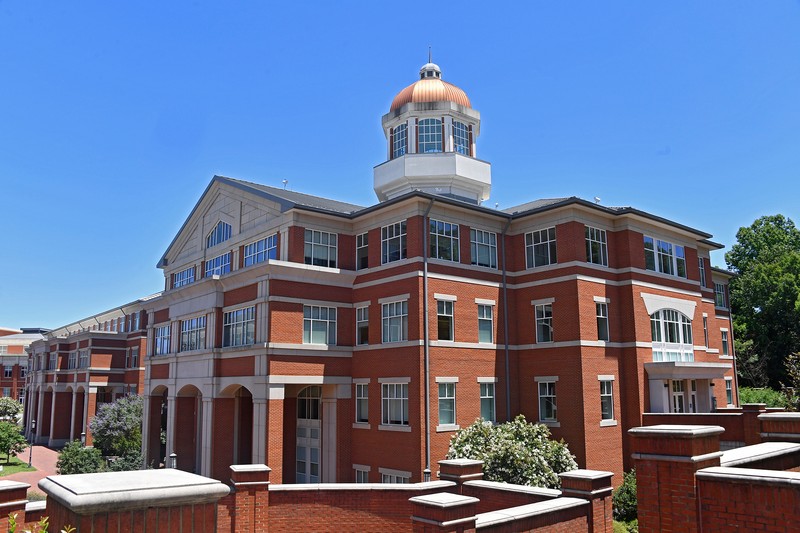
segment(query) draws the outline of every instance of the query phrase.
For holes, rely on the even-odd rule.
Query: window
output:
[[[704,314],[702,318],[703,318],[703,325],[704,341],[704,345],[707,349],[709,346],[708,325],[708,323],[707,316]]]
[[[303,309],[304,322],[303,339],[303,344],[336,344],[336,308],[330,307],[313,306],[305,305]]]
[[[479,304],[478,307],[478,336],[479,343],[493,343],[493,309],[491,305]]]
[[[557,419],[556,394],[556,381],[538,381],[539,399],[539,421],[544,422],[555,422]]]
[[[613,380],[599,380],[600,386],[601,414],[601,420],[614,420],[613,394]]]
[[[49,354],[48,369],[49,370],[56,370],[57,368],[57,361],[58,363],[57,353],[53,352]]]
[[[355,483],[369,483],[369,470],[360,468],[355,468]]]
[[[601,229],[586,226],[585,230],[587,262],[604,266],[608,266],[608,261],[607,242],[606,231]]]
[[[698,258],[699,266],[700,282],[702,287],[706,287],[706,276],[704,259],[702,257]]]
[[[605,341],[609,341],[608,303],[596,302],[597,327],[598,333],[598,340]]]
[[[728,405],[733,405],[733,400],[732,379],[730,378],[726,378],[725,381],[726,400]]]
[[[442,144],[442,125],[440,119],[429,118],[420,120],[418,126],[418,139],[419,153],[434,153],[443,151]]]
[[[645,263],[646,269],[680,277],[687,277],[686,267],[685,250],[683,246],[675,245],[669,242],[654,239],[648,236],[644,236]]]
[[[445,301],[437,300],[437,307],[438,340],[454,341],[454,326],[453,305],[453,301]]]
[[[70,352],[68,356],[68,369],[73,369],[77,368],[77,356],[78,356],[77,352]],[[5,375],[5,377],[12,377],[9,375]],[[11,369],[5,369],[7,371]]]
[[[181,324],[181,332],[180,351],[187,351],[205,349],[206,341],[206,316],[199,316],[187,320],[183,320]]]
[[[356,266],[357,270],[360,270],[368,268],[368,233],[365,232],[356,236]]]
[[[232,229],[231,225],[219,220],[219,222],[207,237],[207,248],[210,248],[227,240],[232,236]]]
[[[487,421],[494,422],[496,421],[495,408],[495,384],[492,382],[487,382],[485,383],[479,383],[480,391],[480,400],[481,418]]]
[[[381,228],[382,260],[383,264],[407,258],[406,241],[406,221],[401,221]]]
[[[536,342],[540,343],[553,342],[552,322],[552,304],[535,304],[536,330]]]
[[[243,264],[245,267],[264,262],[268,260],[277,258],[277,234],[275,234],[249,244],[244,247],[244,255]]]
[[[205,262],[205,277],[209,277],[213,275],[220,275],[228,273],[231,271],[231,253],[230,252],[221,255]]]
[[[407,148],[407,124],[402,124],[393,129],[392,144],[392,158],[396,158],[405,155]]]
[[[139,347],[131,347],[129,350],[129,359],[127,364],[128,368],[139,368]]]
[[[714,283],[715,295],[715,307],[727,308],[727,302],[725,289],[725,285],[718,283]]]
[[[140,317],[139,312],[136,312],[131,315],[131,326],[130,331],[135,331],[139,329],[140,327]]]
[[[153,355],[161,355],[170,353],[170,325],[155,327],[154,338],[154,350]]]
[[[305,264],[325,267],[336,268],[337,264],[337,235],[333,233],[306,229],[304,238],[305,256]]]
[[[369,344],[369,319],[368,314],[369,308],[365,306],[356,308],[356,345],[364,345]]]
[[[452,126],[454,146],[454,151],[466,155],[470,156],[470,149],[469,128],[463,123],[456,121],[454,121]]]
[[[380,475],[382,476],[381,481],[383,483],[408,484],[410,481],[410,476],[403,475],[399,474],[383,473]]]
[[[182,271],[178,272],[174,274],[173,283],[173,288],[177,288],[193,283],[195,280],[195,267],[193,266]]]
[[[356,408],[356,423],[368,423],[368,383],[356,383],[355,386]]]
[[[79,357],[78,368],[88,368],[89,366],[89,351],[87,350],[80,350],[79,353]]]
[[[255,343],[255,306],[249,307],[223,313],[223,347],[232,347],[249,345]]]
[[[404,341],[408,339],[408,305],[407,301],[399,301],[382,305],[382,318],[383,328],[382,342],[387,343]]]
[[[20,379],[24,379],[26,377],[27,373],[27,367],[23,366],[20,366],[19,369],[19,375]]]
[[[557,263],[557,253],[555,227],[552,227],[525,234],[526,252],[526,264],[527,268],[538,267]]]
[[[653,343],[653,361],[694,361],[694,355],[692,341],[691,320],[680,312],[672,309],[664,309],[651,314],[651,332]]]
[[[729,355],[728,332],[727,330],[722,330],[721,332],[722,354],[723,356],[727,356]]]
[[[408,384],[398,383],[382,383],[382,424],[387,425],[408,425]]]
[[[4,355],[8,354],[8,345],[0,345],[0,355]]]
[[[430,257],[457,262],[459,261],[459,225],[430,219]]]
[[[4,376],[4,378],[12,378],[13,374],[13,367],[5,366],[4,366],[3,370]],[[71,352],[69,357],[73,358],[76,354],[75,352]],[[69,368],[75,368],[73,367],[75,366],[71,367]]]
[[[2,392],[3,397],[11,397],[11,388],[9,387],[3,387]]]
[[[439,425],[455,425],[455,403],[456,383],[452,382],[447,383],[439,383],[438,386],[439,401],[438,399],[439,421]]]
[[[474,229],[470,229],[471,264],[491,268],[497,268],[497,237],[496,233]]]

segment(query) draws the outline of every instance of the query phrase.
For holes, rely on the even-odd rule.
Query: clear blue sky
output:
[[[291,189],[366,205],[373,205],[372,168],[384,160],[386,149],[380,121],[395,94],[416,79],[430,44],[445,79],[463,88],[483,117],[477,155],[493,164],[493,190],[488,205],[506,207],[537,198],[569,196],[601,197],[604,205],[630,205],[706,231],[730,248],[738,228],[765,214],[783,213],[798,222],[800,155],[800,5],[797,1],[611,2],[276,2],[53,2],[0,0],[0,209],[3,232],[0,285],[0,325],[11,327],[56,327],[162,289],[164,276],[154,266],[215,173],[277,186],[286,178]],[[713,263],[724,266],[723,252],[714,253]]]

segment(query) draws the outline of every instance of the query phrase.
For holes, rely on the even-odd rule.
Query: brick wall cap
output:
[[[10,480],[0,480],[0,492],[10,491],[15,490],[23,489],[27,490],[31,485],[26,483]]]
[[[471,486],[492,489],[502,491],[514,492],[551,498],[557,498],[562,495],[560,490],[541,487],[537,487],[513,484],[501,482],[482,480],[472,480],[464,483],[463,486]]]
[[[230,470],[234,472],[250,473],[251,472],[271,472],[271,468],[263,464],[245,464],[243,465],[230,465]]]
[[[717,480],[727,482],[750,484],[756,483],[774,485],[791,486],[794,491],[800,489],[800,473],[796,472],[788,472],[772,470],[743,468],[721,467],[710,467],[696,471],[696,477],[700,479],[709,480]]]
[[[721,466],[726,467],[732,467],[771,458],[797,453],[800,449],[800,444],[783,442],[767,442],[733,449],[725,451],[720,459]]]
[[[409,498],[410,502],[424,506],[442,508],[452,508],[472,504],[476,504],[479,502],[478,498],[445,492],[440,493],[436,493]]]
[[[562,478],[587,479],[599,479],[605,477],[610,477],[614,475],[613,472],[606,471],[602,471],[583,469],[577,469],[572,471],[564,472],[557,475]]]
[[[39,500],[37,501],[30,501],[25,505],[25,509],[26,513],[44,511],[46,508],[47,500]]]
[[[282,492],[301,491],[305,492],[314,491],[333,491],[350,490],[354,491],[363,490],[383,490],[419,491],[439,489],[440,490],[446,490],[456,486],[456,482],[446,481],[433,481],[410,484],[396,483],[331,483],[309,484],[286,484],[270,485],[268,489],[271,492]]]
[[[534,503],[510,508],[497,511],[493,511],[476,515],[476,529],[500,525],[504,523],[525,519],[534,516],[552,513],[572,508],[590,505],[589,501],[583,499],[573,498],[557,498],[557,499]]]
[[[49,476],[39,481],[38,485],[47,495],[77,514],[86,515],[102,512],[113,512],[150,507],[174,507],[186,504],[202,504],[215,502],[229,494],[230,490],[228,486],[216,480],[174,469],[162,469],[158,470],[146,470]]]
[[[745,403],[741,405],[741,406],[743,410],[752,411],[766,410],[766,404],[764,403]]]
[[[648,437],[653,436],[660,437],[669,436],[675,438],[693,438],[717,435],[724,433],[724,428],[720,426],[686,425],[682,425],[662,424],[662,425],[647,426],[628,429],[628,433],[635,437]]]
[[[438,461],[439,465],[467,466],[483,465],[485,461],[461,458],[459,459],[450,459]]]
[[[800,412],[769,412],[758,415],[758,419],[764,421],[785,421],[800,422]]]

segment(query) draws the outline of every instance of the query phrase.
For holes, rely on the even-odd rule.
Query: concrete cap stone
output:
[[[575,470],[569,471],[558,474],[560,477],[565,478],[596,479],[612,476],[614,475],[613,472],[592,470],[584,469],[577,469]]]
[[[796,422],[800,421],[800,412],[774,412],[772,413],[769,412],[758,415],[758,420],[771,421],[791,421]]]
[[[409,499],[410,502],[430,507],[449,508],[472,504],[476,504],[480,501],[477,498],[450,493],[444,492],[413,497]]]
[[[724,433],[724,428],[720,426],[706,425],[690,425],[662,424],[660,425],[646,426],[629,429],[628,433],[636,437],[647,437],[651,436],[658,437],[689,438],[718,435]]]
[[[725,451],[720,459],[721,466],[733,467],[739,465],[785,455],[797,453],[800,449],[800,444],[783,442],[766,442],[757,444],[733,449]]]
[[[270,472],[271,468],[264,464],[245,464],[243,465],[230,465],[230,470],[237,472],[245,473],[260,472]]]

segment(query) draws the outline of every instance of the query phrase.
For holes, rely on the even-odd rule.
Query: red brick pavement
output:
[[[41,492],[38,488],[38,482],[45,477],[56,474],[56,464],[58,457],[58,451],[43,446],[37,445],[33,447],[32,465],[38,470],[30,472],[20,472],[6,476],[0,477],[0,479],[17,481],[27,483],[31,485],[31,490]],[[29,459],[30,448],[17,455],[18,459],[27,463]]]

